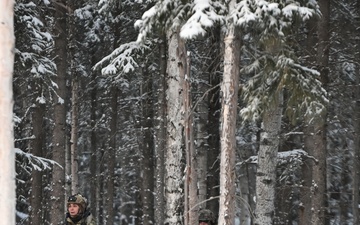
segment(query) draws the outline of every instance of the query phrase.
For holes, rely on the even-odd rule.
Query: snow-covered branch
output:
[[[47,159],[42,157],[34,156],[33,154],[29,153],[27,153],[18,148],[16,148],[14,149],[16,154],[24,157],[28,159],[29,165],[34,169],[38,171],[42,171],[47,169],[51,169],[51,166],[49,165],[56,165],[60,167],[61,168],[63,168],[60,164],[53,160]]]

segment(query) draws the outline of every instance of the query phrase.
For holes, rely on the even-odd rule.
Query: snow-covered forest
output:
[[[351,225],[359,224],[360,118],[360,0],[57,0],[16,0],[14,6],[15,57],[13,71],[13,112],[16,179],[16,225],[64,225],[67,197],[75,193],[81,193],[88,198],[90,209],[98,225],[198,225],[198,211],[204,207],[216,213],[218,225]]]

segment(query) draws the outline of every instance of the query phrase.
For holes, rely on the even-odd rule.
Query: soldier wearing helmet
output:
[[[96,225],[95,220],[91,214],[90,211],[87,206],[87,199],[80,194],[76,194],[69,197],[67,202],[66,225]]]
[[[215,219],[214,213],[211,210],[207,209],[203,209],[199,211],[199,225],[214,225],[216,224]]]

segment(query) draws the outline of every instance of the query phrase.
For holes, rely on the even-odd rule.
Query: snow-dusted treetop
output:
[[[246,27],[250,24],[253,25],[254,23],[262,28],[264,33],[270,33],[276,31],[278,35],[283,36],[283,29],[291,26],[295,18],[305,21],[316,15],[320,15],[320,10],[318,5],[315,0],[279,0],[275,1],[255,0],[241,0],[237,5],[236,10],[234,10],[231,16],[236,24],[242,27]]]
[[[191,7],[191,11],[192,15],[190,17],[182,27],[180,35],[184,38],[189,39],[193,38],[199,35],[205,35],[207,31],[206,32],[205,28],[213,27],[216,22],[223,22],[224,18],[223,14],[226,12],[226,8],[220,1],[202,0],[194,0],[194,1]]]
[[[250,24],[257,23],[258,26],[262,26],[265,30],[264,32],[270,32],[271,29],[276,29],[282,35],[282,30],[290,25],[295,17],[305,20],[320,12],[317,4],[315,0],[280,0],[276,1],[254,0],[243,0],[237,3],[235,8],[229,6],[229,1],[220,0],[216,1],[210,0],[190,0],[186,1],[172,0],[158,0],[154,6],[145,12],[140,20],[136,21],[135,26],[140,29],[137,41],[142,41],[152,32],[155,27],[162,27],[165,29],[175,26],[181,26],[181,37],[188,39],[194,38],[199,35],[204,35],[206,32],[206,28],[212,27],[217,22],[222,23],[228,20],[232,20],[236,25],[245,27]]]

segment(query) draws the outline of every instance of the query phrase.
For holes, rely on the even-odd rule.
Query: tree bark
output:
[[[0,196],[2,200],[0,202],[0,216],[2,219],[2,223],[9,224],[15,224],[15,192],[16,188],[15,183],[15,156],[13,130],[13,88],[12,90],[14,59],[14,47],[15,43],[14,30],[14,1],[10,0],[4,0],[0,2],[0,32],[2,37],[0,39],[0,119],[1,123],[0,130],[0,163],[2,172],[0,178]]]
[[[52,172],[52,182],[50,220],[50,224],[57,225],[63,224],[65,208],[65,191],[64,187],[65,183],[65,174],[64,167],[65,169],[66,129],[66,111],[65,107],[66,91],[66,74],[68,66],[67,59],[67,42],[66,33],[67,29],[66,18],[67,13],[65,8],[61,4],[66,6],[66,0],[63,0],[55,4],[56,11],[55,12],[55,28],[57,33],[55,33],[55,52],[56,56],[55,60],[57,68],[57,75],[55,81],[58,86],[55,106],[54,107],[54,119],[53,140],[52,159],[56,161],[60,166],[54,165]]]
[[[76,36],[75,20],[74,9],[76,9],[75,2],[73,1],[67,1],[68,10],[69,8],[67,23],[68,21],[68,47],[69,45],[68,53],[68,57],[70,65],[71,89],[71,114],[70,151],[71,173],[71,190],[72,194],[79,193],[79,186],[78,163],[78,144],[77,146],[78,139],[79,121],[78,123],[79,113],[79,104],[78,100],[79,90],[79,78],[77,72],[77,67],[75,58],[76,44],[75,36]]]
[[[237,30],[232,22],[228,22],[227,27],[227,32],[224,38],[225,49],[224,56],[224,69],[223,80],[221,86],[222,95],[221,124],[220,135],[221,139],[220,170],[220,189],[219,212],[218,224],[227,225],[233,225],[235,217],[235,161],[236,141],[235,136],[238,98],[239,80],[239,68],[240,44],[239,35]],[[235,8],[236,0],[231,0],[229,4],[229,9],[231,10]]]
[[[360,157],[360,66],[357,65],[355,85],[355,102],[354,125],[355,132],[354,145],[353,161],[354,163],[352,171],[353,184],[352,185],[352,198],[353,224],[359,224],[360,220],[359,215],[359,189],[360,183],[359,185]],[[357,0],[356,3],[357,12],[357,16],[355,24],[358,28],[360,25],[360,0]],[[355,55],[358,62],[360,61],[360,44],[358,41],[356,47],[357,52]],[[356,36],[360,35],[360,30],[357,29]]]
[[[312,207],[313,212],[311,218],[311,224],[316,225],[321,225],[325,224],[326,200],[326,160],[327,156],[326,141],[326,121],[327,113],[324,114],[314,119],[306,118],[307,130],[305,144],[305,148],[308,149],[317,160],[316,164],[313,164],[312,175],[313,184],[311,188],[311,193]],[[318,1],[322,15],[318,23],[318,36],[317,61],[319,68],[323,85],[326,88],[328,81],[328,74],[329,70],[328,66],[329,56],[329,24],[330,2],[325,0]]]
[[[97,188],[97,179],[99,175],[97,172],[97,158],[98,160],[97,153],[97,144],[96,125],[97,117],[96,119],[97,99],[97,93],[96,74],[97,73],[93,72],[91,78],[92,88],[90,94],[90,102],[91,100],[90,107],[90,147],[91,151],[90,162],[90,173],[88,179],[90,186],[90,190],[96,190]],[[91,191],[90,193],[90,197],[89,201],[92,203],[91,212],[94,217],[98,219],[99,219],[99,217],[97,213],[98,212],[97,207],[98,209],[97,191]]]
[[[71,147],[71,178],[72,176],[71,183],[71,190],[72,194],[75,194],[79,192],[79,187],[78,166],[78,153],[77,149],[78,131],[78,119],[79,115],[78,110],[78,80],[75,74],[73,74],[72,81],[72,104],[71,125],[71,141],[70,139]]]
[[[184,173],[182,161],[184,159],[182,146],[183,142],[182,109],[183,92],[182,87],[183,79],[184,75],[181,75],[179,65],[184,62],[183,59],[186,55],[186,51],[184,42],[179,35],[179,29],[167,31],[168,49],[168,56],[167,71],[168,75],[167,86],[167,119],[167,134],[165,160],[165,168],[166,172],[165,177],[165,195],[166,199],[165,210],[165,223],[169,225],[179,225],[183,223],[183,182]]]
[[[299,225],[309,225],[311,220],[311,197],[309,194],[311,188],[312,182],[312,173],[313,159],[305,159],[301,169],[302,177],[302,184],[300,188],[300,196],[299,217]],[[316,19],[314,18],[308,22],[307,28],[308,30],[306,46],[306,52],[308,52],[308,57],[307,55],[308,60],[306,62],[310,68],[315,66],[316,58],[316,51],[313,46],[317,45],[316,34]],[[308,155],[312,155],[312,152],[308,151],[311,150],[306,148],[304,150],[310,154]],[[304,141],[306,147],[306,139],[305,137]],[[306,133],[306,131],[303,132]],[[310,142],[311,144],[311,139]]]
[[[36,170],[38,169],[33,169],[31,176],[31,190],[30,201],[31,209],[29,219],[29,224],[33,224],[35,225],[43,223],[42,219],[44,214],[42,209],[43,189],[42,175],[43,175],[42,171]],[[32,114],[32,118],[33,134],[34,138],[31,143],[31,152],[34,156],[43,157],[43,137],[45,137],[44,130],[44,122],[43,120],[45,112],[45,105],[40,103],[34,107],[34,111]],[[41,87],[34,87],[34,90]],[[38,89],[39,93],[42,92]]]
[[[184,71],[181,71],[181,74],[184,74],[183,83],[183,89],[184,93],[183,102],[184,129],[185,141],[186,163],[185,186],[185,225],[197,224],[198,220],[197,213],[197,208],[196,206],[198,202],[197,189],[197,178],[195,156],[194,140],[193,123],[192,102],[191,98],[190,65],[190,55],[186,54],[187,56],[184,62]]]
[[[166,146],[166,100],[165,95],[166,91],[166,70],[167,66],[166,55],[166,47],[167,43],[165,33],[161,37],[161,41],[159,45],[160,51],[160,74],[157,93],[158,97],[157,101],[158,101],[156,114],[157,114],[156,118],[159,118],[156,120],[155,141],[155,152],[156,162],[155,175],[156,179],[155,190],[155,209],[164,209],[165,205],[164,192],[164,187],[165,165],[164,154]],[[164,210],[155,210],[155,224],[164,225],[164,219],[165,217]]]
[[[110,102],[111,107],[110,114],[111,118],[110,125],[110,130],[109,134],[108,139],[109,146],[106,153],[105,153],[107,158],[106,162],[107,166],[107,188],[106,207],[107,205],[106,214],[106,224],[114,224],[115,211],[114,210],[114,200],[115,188],[114,183],[115,175],[116,147],[117,124],[118,118],[118,89],[115,83],[113,85],[110,92],[111,98],[111,104]]]
[[[142,130],[140,141],[141,139],[143,143],[140,143],[140,148],[142,151],[141,166],[142,176],[141,174],[142,182],[141,196],[142,204],[142,221],[143,225],[150,225],[154,224],[154,206],[153,208],[154,200],[154,159],[154,150],[153,127],[153,122],[154,114],[152,97],[153,89],[153,81],[151,73],[144,68],[142,75],[143,79],[142,86],[142,109],[143,115],[141,131]]]
[[[264,112],[263,119],[263,126],[260,141],[260,146],[258,154],[258,163],[256,179],[256,208],[255,215],[256,213],[255,224],[258,225],[273,224],[275,213],[275,198],[276,176],[277,156],[279,145],[279,137],[281,125],[282,109],[281,107],[282,103],[282,92],[281,90],[274,94],[275,95],[273,101]]]

